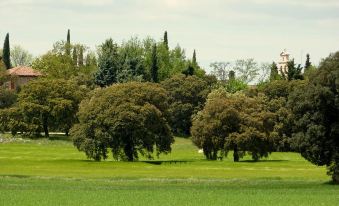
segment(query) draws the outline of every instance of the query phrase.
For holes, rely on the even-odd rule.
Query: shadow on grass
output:
[[[149,160],[151,161],[139,161],[142,162],[155,165],[168,164],[184,164],[192,161],[177,160],[171,160],[157,161],[153,161]]]
[[[259,161],[251,160],[242,160],[238,162],[241,163],[253,163],[264,162],[268,163],[269,162],[286,162],[290,160],[257,160]]]
[[[0,175],[0,177],[6,177],[21,178],[29,178],[32,176],[26,175],[16,175],[2,174],[4,175]]]

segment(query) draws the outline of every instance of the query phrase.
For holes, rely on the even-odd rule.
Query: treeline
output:
[[[109,38],[100,45],[97,54],[90,51],[82,44],[71,44],[69,32],[66,41],[57,42],[52,50],[33,61],[32,66],[46,75],[29,83],[21,88],[13,99],[0,97],[0,130],[37,137],[44,133],[47,138],[50,130],[70,133],[74,144],[79,150],[85,152],[88,158],[96,160],[106,159],[111,151],[115,160],[136,161],[140,155],[152,159],[156,155],[169,153],[174,140],[173,135],[191,136],[193,143],[203,150],[205,157],[210,160],[222,159],[232,150],[234,162],[249,154],[255,162],[275,151],[292,151],[299,152],[308,160],[317,165],[327,165],[329,173],[335,182],[339,182],[339,103],[339,52],[332,54],[323,60],[318,67],[312,66],[308,55],[304,68],[295,64],[293,60],[288,63],[288,72],[282,73],[275,63],[264,66],[270,73],[255,86],[248,86],[259,69],[253,59],[237,61],[232,69],[228,68],[228,63],[218,62],[213,63],[214,75],[206,75],[198,65],[195,51],[191,60],[185,57],[184,50],[179,47],[169,49],[167,31],[163,39],[158,42],[150,38],[143,39],[133,38],[119,45]]]

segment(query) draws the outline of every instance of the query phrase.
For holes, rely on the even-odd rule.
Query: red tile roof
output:
[[[19,66],[8,70],[7,71],[10,75],[23,76],[28,76],[35,77],[43,75],[38,71],[35,70],[30,67],[23,66]]]

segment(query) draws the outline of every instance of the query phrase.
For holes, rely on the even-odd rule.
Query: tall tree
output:
[[[3,54],[2,58],[5,65],[6,69],[10,69],[12,66],[11,67],[10,51],[9,32],[8,34],[7,32],[5,39],[3,49]]]
[[[75,46],[73,49],[72,60],[73,58],[73,63],[76,67],[77,65],[78,59],[77,50]]]
[[[78,64],[79,66],[83,66],[84,64],[84,60],[83,49],[84,51],[83,47],[80,47],[78,59]]]
[[[270,73],[270,81],[281,79],[279,78],[280,76],[278,72],[278,68],[276,63],[274,62],[273,62],[270,69],[271,70]]]
[[[193,66],[197,66],[196,54],[196,50],[195,49],[193,53],[192,62]]]
[[[100,46],[99,51],[98,66],[99,68],[95,76],[95,83],[100,86],[103,87],[108,86],[116,82],[117,82],[117,75],[118,71],[120,68],[120,61],[118,53],[118,47],[116,43],[115,44],[111,38],[109,39],[108,39]]]
[[[28,51],[24,49],[20,46],[17,45],[12,48],[14,49],[11,49],[11,62],[14,67],[17,66],[30,66],[33,61],[33,55],[28,52]]]
[[[169,50],[168,40],[168,36],[167,31],[165,31],[164,36],[164,43],[167,50]]]
[[[311,66],[310,57],[310,56],[308,53],[306,56],[305,68],[304,66],[305,70],[306,70]]]
[[[66,48],[66,55],[69,55],[70,57],[71,53],[71,49],[70,34],[70,29],[68,29],[67,36],[67,41],[65,46]]]
[[[158,66],[157,51],[157,47],[155,43],[152,48],[151,65],[151,73],[152,81],[157,83],[159,81],[158,74],[159,67]]]

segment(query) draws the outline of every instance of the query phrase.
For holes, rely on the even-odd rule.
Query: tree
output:
[[[168,36],[167,31],[165,31],[164,36],[164,44],[166,49],[169,50]]]
[[[158,74],[159,67],[158,66],[157,52],[157,48],[156,44],[154,44],[152,50],[151,68],[152,83],[153,82],[157,83],[159,81]]]
[[[216,83],[216,79],[212,80],[209,83],[207,79],[199,78],[193,75],[193,76],[176,75],[160,83],[168,92],[169,96],[169,122],[171,126],[172,130],[175,134],[184,135],[189,135],[192,122],[191,117],[195,114],[200,110],[201,110],[206,100],[208,93],[212,90],[212,85]]]
[[[67,40],[65,46],[65,51],[66,55],[70,56],[71,54],[71,48],[70,33],[70,29],[68,29],[67,34]]]
[[[186,70],[185,70],[181,73],[187,76],[191,76],[194,75],[195,71],[195,67],[194,69],[193,65],[189,64]]]
[[[241,60],[236,60],[235,65],[234,63],[233,69],[236,73],[238,77],[238,79],[246,83],[252,82],[257,76],[259,73],[259,69],[257,63],[253,60],[255,59],[239,59]]]
[[[227,74],[229,73],[230,69],[230,62],[214,62],[210,64],[210,68],[211,66],[213,70],[212,73],[212,74],[216,76],[218,80],[225,81],[227,80]]]
[[[273,62],[270,69],[270,81],[279,80],[281,78],[279,74],[277,64],[274,62]]]
[[[339,96],[339,52],[337,52],[324,59],[321,63],[313,78],[309,80],[310,83],[295,90],[289,97],[289,105],[293,112],[295,121],[293,136],[296,149],[301,152],[301,155],[312,163],[320,166],[325,165],[328,167],[328,174],[332,175],[332,178],[335,183],[339,183],[339,143],[338,139],[339,133],[339,106],[338,102]]]
[[[103,87],[108,86],[112,84],[117,82],[117,74],[119,70],[121,65],[118,53],[118,48],[117,44],[114,43],[112,39],[108,39],[100,46],[99,51],[98,65],[99,69],[95,75],[95,83],[100,86]]]
[[[273,115],[267,109],[265,103],[265,96],[248,97],[240,93],[232,94],[226,93],[223,89],[219,89],[212,92],[209,96],[206,104],[203,110],[199,112],[194,118],[191,130],[192,134],[192,140],[198,147],[203,148],[206,158],[214,160],[218,158],[222,158],[227,154],[229,150],[233,149],[233,155],[234,161],[238,161],[247,152],[252,155],[253,160],[257,160],[268,155],[273,149],[273,139],[271,136],[274,126]]]
[[[7,33],[5,39],[3,49],[2,60],[4,63],[6,67],[6,69],[8,69],[12,68],[11,62],[10,47],[9,37],[9,33]]]
[[[196,51],[196,50],[194,50],[192,60],[192,64],[195,66],[197,66]]]
[[[78,106],[85,93],[84,89],[77,86],[75,82],[58,79],[38,79],[30,82],[24,86],[18,96],[18,102],[15,108],[14,112],[21,115],[20,121],[27,127],[23,129],[28,134],[40,135],[40,132],[44,132],[46,137],[49,137],[50,128],[68,133],[69,129],[76,121],[76,114],[78,110]],[[17,119],[13,119],[14,122]],[[12,130],[17,128],[11,128]]]
[[[80,67],[84,66],[84,56],[83,51],[84,53],[84,48],[82,47],[80,47],[78,59],[78,64]]]
[[[310,66],[311,67],[312,64],[311,64],[310,60],[310,56],[308,53],[306,56],[305,68],[304,66],[306,72],[307,68],[308,70]]]
[[[73,63],[76,67],[77,66],[78,60],[78,56],[76,47],[74,47],[73,50],[72,57]]]
[[[11,48],[11,64],[16,67],[17,66],[30,66],[33,60],[33,55],[28,52],[28,51],[24,49],[20,46],[14,46],[12,50]]]
[[[78,71],[75,69],[73,61],[71,57],[67,55],[61,54],[56,54],[49,52],[48,53],[34,60],[32,64],[32,68],[33,68],[40,71],[44,74],[45,74],[47,78],[59,78],[68,79],[74,76],[76,76]]]
[[[11,106],[15,103],[17,98],[17,94],[13,91],[6,89],[0,86],[0,109],[2,109],[7,108]]]
[[[283,78],[289,81],[294,80],[301,80],[303,79],[303,75],[301,73],[303,68],[302,68],[300,64],[297,67],[294,61],[294,58],[287,63],[287,66],[288,70],[286,75],[283,71],[279,72],[282,74]]]
[[[112,150],[113,158],[117,160],[124,160],[133,161],[138,159],[139,155],[145,156],[148,158],[152,158],[155,149],[157,155],[171,151],[171,145],[174,141],[164,115],[167,109],[167,95],[166,91],[156,84],[150,83],[145,83],[129,82],[131,83],[117,84],[103,89],[97,90],[87,99],[82,102],[78,113],[79,121],[72,129],[71,133],[74,144],[79,150],[85,152],[88,158],[98,161],[102,159],[106,159],[108,155],[108,149]]]

